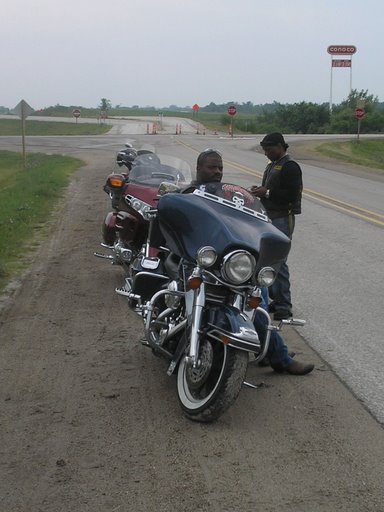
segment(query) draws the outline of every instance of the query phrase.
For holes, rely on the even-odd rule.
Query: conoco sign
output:
[[[357,49],[354,45],[330,45],[332,46],[328,46],[327,51],[329,54],[334,55],[352,55],[356,53]]]

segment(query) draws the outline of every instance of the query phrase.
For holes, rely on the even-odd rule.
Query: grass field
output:
[[[320,153],[330,157],[350,163],[384,170],[384,140],[375,139],[368,140],[362,139],[359,141],[356,140],[350,141],[325,143],[317,146],[316,150]]]
[[[26,135],[37,136],[42,136],[49,135],[53,136],[62,135],[98,135],[106,133],[111,129],[111,125],[101,124],[82,123],[70,122],[38,121],[30,120],[26,120]],[[0,119],[0,136],[17,136],[22,134],[22,125],[21,120],[15,119]]]
[[[5,286],[12,276],[22,270],[27,263],[34,251],[38,240],[47,233],[51,217],[65,188],[68,184],[72,173],[84,164],[81,160],[68,157],[39,154],[28,154],[27,163],[27,169],[23,170],[22,154],[0,151],[0,291]]]

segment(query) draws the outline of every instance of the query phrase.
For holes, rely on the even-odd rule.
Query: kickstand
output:
[[[260,386],[256,385],[255,385],[245,381],[244,380],[242,384],[244,387],[248,387],[254,389],[256,389]]]

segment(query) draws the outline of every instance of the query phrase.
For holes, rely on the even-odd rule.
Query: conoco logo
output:
[[[327,48],[328,53],[332,55],[351,55],[355,53],[356,53],[357,49],[355,46],[351,45],[332,45]]]

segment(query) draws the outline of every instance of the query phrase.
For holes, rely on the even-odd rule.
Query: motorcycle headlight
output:
[[[275,280],[276,276],[276,271],[271,267],[263,267],[259,272],[257,278],[258,284],[263,287],[268,287],[272,285]]]
[[[224,279],[234,284],[240,284],[250,279],[255,270],[256,262],[254,257],[246,251],[239,250],[228,254],[224,257],[221,269],[221,272]]]
[[[207,268],[211,266],[215,263],[217,258],[217,254],[214,248],[209,246],[205,246],[205,247],[200,248],[196,257],[198,265],[204,268]]]

